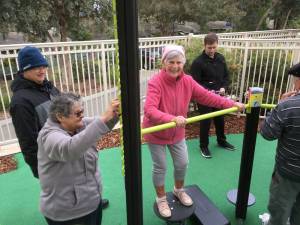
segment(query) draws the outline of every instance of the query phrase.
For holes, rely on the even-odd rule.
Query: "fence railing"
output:
[[[259,31],[243,32],[223,33],[218,34],[219,37],[222,38],[245,38],[264,39],[274,39],[291,38],[295,38],[298,36],[299,38],[299,35],[300,29],[287,29],[285,30],[277,30]]]
[[[296,38],[294,39],[287,39],[283,40],[275,39],[252,39],[238,40],[220,39],[220,46],[223,50],[226,59],[230,59],[230,63],[229,66],[237,68],[231,73],[231,87],[230,92],[238,97],[239,101],[244,101],[244,93],[252,86],[258,86],[264,88],[263,102],[265,103],[276,104],[280,95],[285,92],[293,88],[287,73],[288,69],[294,64],[300,61],[300,38]]]
[[[224,54],[231,71],[231,82],[229,94],[237,96],[240,101],[244,100],[243,95],[249,86],[259,86],[264,88],[264,102],[276,104],[279,94],[291,88],[289,84],[289,78],[286,73],[287,69],[294,63],[300,61],[300,38],[286,38],[295,35],[300,30],[284,30],[286,31],[248,32],[247,38],[241,39],[243,32],[230,34],[236,35],[240,38],[230,38],[224,34],[220,34],[219,47]],[[109,100],[116,97],[118,93],[117,83],[119,76],[116,71],[116,50],[117,40],[100,40],[99,41],[69,42],[30,44],[41,49],[49,63],[47,78],[53,82],[61,91],[71,91],[79,93],[84,99],[86,116],[93,116],[102,113]],[[12,94],[10,90],[10,85],[18,70],[17,54],[20,49],[29,44],[21,44],[17,45],[0,45],[0,145],[16,142],[16,137],[8,110]],[[190,35],[184,36],[147,38],[141,38],[139,42],[140,76],[141,112],[143,108],[143,97],[146,93],[147,81],[159,67],[162,48],[165,44],[178,43],[188,45],[192,38],[203,39],[203,35]],[[262,39],[270,35],[284,36],[284,39]],[[258,37],[256,39],[250,37]]]

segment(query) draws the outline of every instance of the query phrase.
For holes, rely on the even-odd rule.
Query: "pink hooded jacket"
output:
[[[146,100],[144,110],[143,128],[151,127],[157,125],[170,122],[174,118],[177,116],[182,116],[186,118],[189,104],[191,100],[194,100],[201,104],[217,108],[229,108],[234,105],[234,101],[225,98],[215,94],[207,90],[201,86],[190,76],[183,73],[176,78],[169,75],[163,70],[159,70],[161,71],[149,80]],[[173,128],[153,133],[144,135],[145,140],[150,143],[157,144],[174,144],[185,138],[185,128],[179,127]]]

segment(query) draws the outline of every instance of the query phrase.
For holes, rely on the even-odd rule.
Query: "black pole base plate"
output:
[[[237,194],[238,190],[237,189],[233,189],[233,190],[228,191],[227,196],[228,201],[233,204],[236,205],[237,198]],[[249,193],[248,202],[248,206],[250,206],[254,205],[256,201],[255,196],[251,193]]]

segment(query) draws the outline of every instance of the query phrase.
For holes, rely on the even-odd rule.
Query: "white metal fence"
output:
[[[285,31],[252,32],[221,34],[219,45],[225,56],[232,73],[231,78],[230,94],[238,97],[243,102],[243,95],[249,86],[259,86],[264,88],[264,102],[276,103],[279,94],[287,90],[289,81],[286,71],[293,63],[300,61],[300,39],[296,37],[300,30],[283,30]],[[41,49],[49,63],[47,78],[53,81],[54,85],[62,91],[72,91],[81,94],[84,98],[87,117],[99,114],[103,111],[109,100],[116,97],[118,93],[117,87],[118,79],[116,59],[116,48],[117,42],[113,40],[100,40],[102,41],[70,42],[31,44]],[[10,85],[18,69],[17,52],[26,45],[2,45],[0,49],[0,145],[16,142],[16,138],[9,114],[8,109],[12,94],[10,90]],[[192,37],[202,39],[204,35],[149,38],[143,38],[139,39],[140,75],[141,110],[143,106],[142,98],[145,94],[147,82],[159,65],[161,52],[164,45],[178,42],[188,44]],[[269,37],[277,39],[267,39]]]
[[[300,61],[300,38],[296,38],[294,39],[285,39],[281,40],[277,39],[221,39],[219,46],[224,49],[225,58],[230,60],[229,66],[234,67],[231,76],[231,94],[238,96],[239,100],[243,102],[243,95],[248,88],[252,86],[264,87],[264,102],[273,104],[277,102],[279,95],[291,88],[287,71],[292,65]]]
[[[118,79],[116,59],[116,50],[117,40],[102,40],[100,41],[72,42],[29,44],[40,48],[49,63],[47,78],[52,81],[56,87],[62,91],[70,91],[79,93],[83,97],[85,104],[85,111],[86,116],[91,116],[98,115],[103,112],[105,107],[111,99],[118,95]],[[10,85],[18,70],[19,66],[17,60],[17,55],[19,50],[28,44],[22,45],[6,45],[0,46],[0,145],[16,142],[16,138],[9,112],[9,104],[11,100],[12,94],[10,90]],[[141,100],[145,94],[147,82],[158,66],[162,48],[166,44],[174,43],[179,40],[185,41],[187,37],[160,38],[158,40],[145,38],[140,40],[140,47],[139,51],[140,57],[140,78]],[[141,101],[141,109],[143,106],[143,101]]]
[[[264,39],[273,39],[292,38],[296,38],[298,34],[299,36],[300,29],[288,29],[284,30],[275,30],[261,31],[241,32],[223,33],[219,34],[219,37],[222,38],[245,38]]]

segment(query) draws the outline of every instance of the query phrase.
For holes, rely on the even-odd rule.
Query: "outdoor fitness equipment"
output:
[[[230,202],[236,205],[236,218],[242,222],[242,221],[246,219],[247,207],[253,205],[255,202],[255,198],[253,194],[249,193],[251,180],[252,170],[255,148],[260,108],[266,108],[271,109],[276,105],[262,104],[263,88],[253,87],[249,89],[249,102],[246,108],[246,120],[243,144],[243,148],[241,160],[238,190],[233,190],[229,191],[227,197]],[[219,211],[213,204],[197,186],[193,185],[199,190],[191,194],[192,199],[206,199],[206,206],[205,208],[201,202],[194,202],[195,206],[195,212],[193,213],[198,219],[201,225],[225,225],[230,223]],[[190,118],[187,119],[187,123],[190,123],[237,111],[236,107],[218,111],[211,113]],[[170,123],[164,124],[148,128],[142,130],[142,134],[155,132],[177,126],[174,121]],[[168,219],[164,218],[168,223],[172,222],[176,222],[172,217]],[[207,208],[211,204],[212,213],[208,213]],[[182,225],[189,216],[186,213],[186,218],[182,220]],[[173,213],[175,218],[177,211]],[[222,215],[219,219],[216,215]]]
[[[116,0],[116,6],[118,29],[118,35],[120,67],[120,78],[121,86],[122,108],[124,150],[125,172],[126,204],[127,214],[127,224],[142,225],[143,223],[143,208],[141,166],[141,146],[140,113],[140,103],[138,57],[138,23],[137,19],[138,17],[136,0],[128,0],[126,1]],[[199,118],[206,119],[212,116],[222,115],[237,111],[236,107],[211,113],[188,119],[187,118],[188,123],[199,121]],[[169,123],[166,125],[162,125],[142,130],[142,135],[153,130],[159,131],[159,128],[168,127],[164,129],[175,127],[175,123]],[[261,108],[272,108],[273,105],[262,104]],[[247,204],[236,205],[236,209],[243,207],[247,207]],[[236,213],[237,218],[244,216]]]
[[[190,195],[193,200],[193,205],[188,207],[181,204],[171,191],[167,193],[167,200],[172,213],[172,217],[168,218],[161,217],[158,210],[156,202],[155,201],[153,207],[156,215],[162,219],[165,220],[168,225],[185,225],[188,218],[192,217],[198,224],[205,225],[230,225],[229,221],[209,199],[201,189],[196,185],[190,185],[185,187],[185,191]]]

